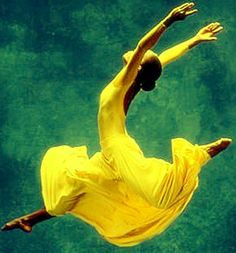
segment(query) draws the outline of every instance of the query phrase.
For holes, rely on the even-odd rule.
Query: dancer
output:
[[[161,233],[181,214],[189,202],[198,184],[198,175],[203,165],[210,159],[226,148],[231,143],[231,139],[223,138],[207,145],[193,145],[186,140],[181,138],[172,140],[173,163],[169,163],[163,160],[155,158],[146,158],[137,143],[128,133],[125,125],[126,117],[131,101],[141,90],[149,91],[155,88],[155,82],[159,77],[164,66],[182,56],[192,48],[202,42],[216,40],[216,34],[224,28],[217,22],[204,27],[192,38],[176,46],[165,51],[158,56],[151,50],[165,30],[176,21],[183,20],[188,16],[197,12],[193,3],[186,3],[175,8],[158,24],[139,41],[135,49],[124,54],[124,67],[109,84],[105,87],[100,96],[98,119],[99,134],[101,147],[101,152],[97,152],[89,160],[85,146],[78,147],[60,146],[49,149],[43,159],[41,169],[42,192],[45,208],[13,220],[2,227],[3,231],[19,228],[26,232],[30,232],[35,224],[44,220],[69,213],[76,216],[95,227],[99,234],[110,243],[120,246],[132,246]]]

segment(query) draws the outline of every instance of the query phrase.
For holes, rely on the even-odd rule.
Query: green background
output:
[[[100,91],[114,76],[122,66],[122,54],[136,46],[137,41],[173,7],[183,1],[133,0],[0,0],[0,136],[1,140],[0,161],[0,219],[1,225],[13,218],[40,208],[43,204],[40,191],[39,167],[44,153],[50,147],[63,144],[75,146],[87,144],[90,156],[99,149],[96,116]],[[230,137],[236,139],[235,131],[236,115],[236,38],[236,5],[235,0],[215,1],[196,0],[199,12],[196,16],[175,25],[169,29],[155,49],[157,53],[192,36],[203,26],[213,21],[220,21],[225,28],[217,42],[201,45],[178,61],[166,67],[155,91],[140,94],[130,109],[128,120],[128,128],[148,156],[157,156],[167,160],[171,158],[170,139],[176,137],[183,137],[194,143],[208,143],[220,137]],[[227,253],[236,252],[236,173],[235,144],[221,154],[204,167],[200,176],[200,185],[192,201],[182,216],[166,231],[162,235],[133,248],[120,248],[113,246],[102,240],[92,227],[71,216],[51,220],[36,226],[30,235],[19,231],[0,233],[0,253],[28,252],[33,253],[47,252],[52,253],[134,253],[186,253]]]

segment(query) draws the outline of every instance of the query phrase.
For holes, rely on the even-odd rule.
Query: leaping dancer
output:
[[[168,27],[174,23],[196,13],[193,2],[183,4],[175,8],[140,40],[134,50],[128,52],[123,55],[124,66],[110,83],[101,91],[98,118],[98,123],[101,151],[89,158],[85,146],[76,147],[64,146],[54,147],[49,149],[43,159],[41,169],[42,193],[45,205],[43,209],[13,220],[3,226],[2,231],[20,228],[26,232],[30,232],[35,224],[51,218],[69,213],[78,217],[93,226],[103,238],[113,244],[120,246],[132,246],[161,233],[181,214],[191,199],[198,185],[198,176],[204,164],[231,144],[231,139],[223,138],[206,145],[193,145],[183,138],[172,139],[172,151],[173,159],[172,163],[156,158],[146,158],[136,142],[128,133],[126,127],[126,116],[131,102],[140,91],[150,91],[154,89],[156,80],[160,77],[163,68],[168,64],[187,53],[192,48],[203,42],[209,42],[217,40],[216,34],[224,28],[218,22],[212,23],[202,29],[190,39],[169,49],[158,55],[151,50]]]

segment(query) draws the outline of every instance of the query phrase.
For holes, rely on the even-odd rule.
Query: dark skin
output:
[[[32,231],[32,227],[36,224],[43,221],[50,219],[57,216],[52,216],[46,211],[45,207],[41,209],[34,212],[21,217],[15,219],[5,224],[1,229],[2,231],[6,231],[16,229],[20,229],[28,233]],[[207,145],[202,146],[208,153],[211,157],[213,157],[228,147],[231,142],[227,139],[221,139],[217,142],[211,143]],[[136,79],[127,92],[125,96],[124,105],[124,110],[126,115],[127,115],[129,107],[131,103],[135,97],[140,91],[141,90],[139,81]]]
[[[2,231],[6,231],[16,229],[20,229],[28,233],[32,231],[32,227],[36,224],[43,221],[50,219],[57,216],[52,216],[46,211],[45,207],[41,209],[34,212],[21,217],[15,219],[5,224],[1,229]],[[140,89],[140,85],[137,79],[130,88],[127,93],[125,97],[124,104],[124,109],[126,115],[127,113],[130,105],[135,96],[139,93]]]
[[[125,96],[124,102],[123,106],[124,104],[124,109],[125,115],[127,115],[129,107],[134,98],[140,91],[141,90],[139,82],[136,80],[131,86],[127,92]]]
[[[52,216],[48,213],[45,208],[43,208],[34,212],[21,217],[15,219],[5,224],[0,230],[5,231],[16,229],[20,229],[26,232],[31,232],[34,225],[38,223],[52,218],[57,216]],[[175,8],[165,20],[164,24],[166,27],[170,26],[173,22],[184,19],[188,16],[194,14],[198,10],[190,10],[195,5],[192,3],[186,3],[177,8]],[[202,146],[201,147],[205,149],[212,158],[223,150],[226,149],[231,142],[229,139],[220,139],[219,141]],[[125,97],[123,107],[124,105],[124,111],[127,115],[129,107],[135,96],[141,91],[139,79],[138,81],[137,77],[128,90]],[[155,28],[147,35],[153,37],[151,33],[155,33]],[[154,37],[154,41],[150,40],[148,44],[155,44],[155,35]]]
[[[32,228],[35,224],[49,219],[54,217],[56,216],[52,216],[45,210],[47,209],[43,208],[34,212],[21,217],[15,219],[5,224],[1,229],[2,231],[6,231],[16,229],[20,229],[24,231],[24,232],[28,232],[28,233],[32,231]]]

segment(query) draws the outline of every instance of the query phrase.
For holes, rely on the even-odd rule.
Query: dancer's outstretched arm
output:
[[[181,43],[171,48],[166,50],[162,53],[159,56],[162,66],[163,67],[168,64],[176,60],[187,53],[189,50],[203,42],[216,41],[217,39],[216,34],[223,30],[223,28],[220,23],[216,22],[208,25],[199,30],[199,32],[194,36],[188,40]]]
[[[117,76],[114,80],[115,85],[117,84],[122,86],[131,85],[134,80],[136,76],[143,57],[145,53],[155,45],[162,34],[170,25],[176,21],[183,20],[188,16],[193,14],[197,12],[197,10],[192,10],[194,3],[186,3],[175,8],[159,23],[146,34],[138,43],[132,55],[127,63],[121,72]]]

